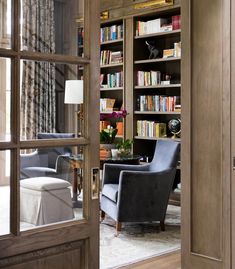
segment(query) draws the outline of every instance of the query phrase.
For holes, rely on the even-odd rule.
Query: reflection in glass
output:
[[[65,1],[56,1],[46,0],[42,1],[38,0],[21,0],[22,6],[22,44],[21,46],[23,50],[35,51],[45,53],[53,53],[77,56],[78,55],[82,56],[83,52],[83,26],[84,0],[78,1],[79,0]]]
[[[11,68],[11,60],[8,58],[0,58],[0,110],[0,141],[10,141],[11,137],[10,124],[10,113],[11,109],[10,105],[11,101],[10,102],[11,96],[11,72],[10,74]]]
[[[75,133],[76,129],[76,118],[75,112],[77,109],[77,105],[69,105],[65,104],[65,85],[67,80],[79,80],[83,79],[83,70],[76,65],[57,64],[46,62],[25,61],[21,61],[21,130],[21,139],[23,140],[40,139],[37,134],[44,133]]]
[[[26,151],[22,151],[20,158],[21,162],[20,177],[20,212],[21,230],[33,227],[64,221],[78,220],[83,218],[83,178],[84,174],[83,170],[84,158],[82,152],[82,148],[76,147],[68,147],[46,148],[39,148],[29,153],[23,153]]]
[[[4,48],[7,49],[11,48],[11,7],[11,0],[1,0],[0,3],[0,48]]]
[[[0,175],[0,235],[10,234],[10,151],[0,151],[0,168],[1,166]]]

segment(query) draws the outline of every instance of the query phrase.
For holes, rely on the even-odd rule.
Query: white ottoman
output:
[[[23,222],[27,222],[36,225],[41,225],[63,221],[73,219],[74,215],[72,205],[71,192],[69,188],[71,185],[70,183],[64,180],[56,178],[50,177],[36,177],[25,179],[20,181],[20,220]]]

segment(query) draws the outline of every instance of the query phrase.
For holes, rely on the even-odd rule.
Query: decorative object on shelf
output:
[[[145,41],[145,42],[150,53],[149,58],[150,59],[154,59],[161,58],[161,52],[157,47],[156,49],[155,42],[153,41]]]
[[[178,137],[180,137],[181,131],[181,120],[179,119],[171,119],[168,123],[168,127],[170,131],[173,135],[172,138],[175,139]]]
[[[109,19],[109,11],[103,11],[102,13],[101,11],[100,18],[101,20],[105,20]]]
[[[163,76],[163,80],[161,81],[161,85],[170,85],[171,83],[170,79],[171,81],[171,75],[167,74],[166,74]]]
[[[66,104],[70,104],[79,105],[79,107],[75,112],[76,114],[75,119],[75,133],[77,136],[81,136],[82,135],[83,123],[83,80],[66,80],[65,85],[65,96],[64,103]],[[78,127],[78,120],[79,122],[79,130]]]
[[[149,0],[151,1],[147,1],[140,3],[135,4],[134,7],[135,9],[139,9],[154,8],[152,7],[156,8],[160,8],[164,6],[174,5],[172,4],[174,4],[174,0]],[[135,3],[135,0],[134,1]]]
[[[127,156],[131,155],[132,146],[133,142],[133,140],[129,139],[125,139],[127,140],[123,140],[122,142],[116,144],[116,148],[118,149],[118,155],[121,156]]]

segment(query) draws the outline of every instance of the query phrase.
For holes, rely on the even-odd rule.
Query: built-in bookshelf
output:
[[[174,8],[163,12],[153,12],[135,17],[133,22],[134,28],[133,45],[134,49],[133,56],[133,112],[133,120],[134,154],[139,154],[144,156],[148,156],[150,160],[153,154],[156,140],[164,140],[173,139],[180,142],[180,136],[172,138],[173,136],[168,128],[168,124],[171,119],[180,119],[181,115],[181,78],[180,74],[181,56],[181,41],[180,37],[181,31],[181,25],[180,8],[176,9]]]
[[[124,107],[124,93],[125,89],[124,78],[124,23],[122,19],[115,21],[107,21],[101,23],[100,38],[101,45],[100,54],[100,97],[101,103],[100,110],[103,116],[110,114],[110,118],[108,115],[105,120],[101,119],[100,130],[105,129],[108,124],[118,129],[118,133],[117,138],[123,138],[125,134],[124,133],[124,121],[122,117],[116,117],[112,118],[112,112],[115,111],[117,116]],[[105,106],[107,101],[108,107]]]

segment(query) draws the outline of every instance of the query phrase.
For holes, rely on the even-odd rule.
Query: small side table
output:
[[[77,154],[79,155],[73,155],[69,157],[70,161],[70,165],[73,170],[73,174],[72,189],[73,193],[72,197],[73,207],[81,208],[82,206],[81,202],[79,201],[78,200],[78,196],[81,192],[82,188],[83,178],[82,172],[83,166],[83,155],[81,154]],[[78,182],[78,178],[79,176],[79,180]]]
[[[140,159],[143,158],[139,155],[129,155],[127,156],[112,157],[104,158],[100,158],[100,169],[103,170],[103,167],[104,163],[108,163],[123,164],[137,165],[140,164]]]

